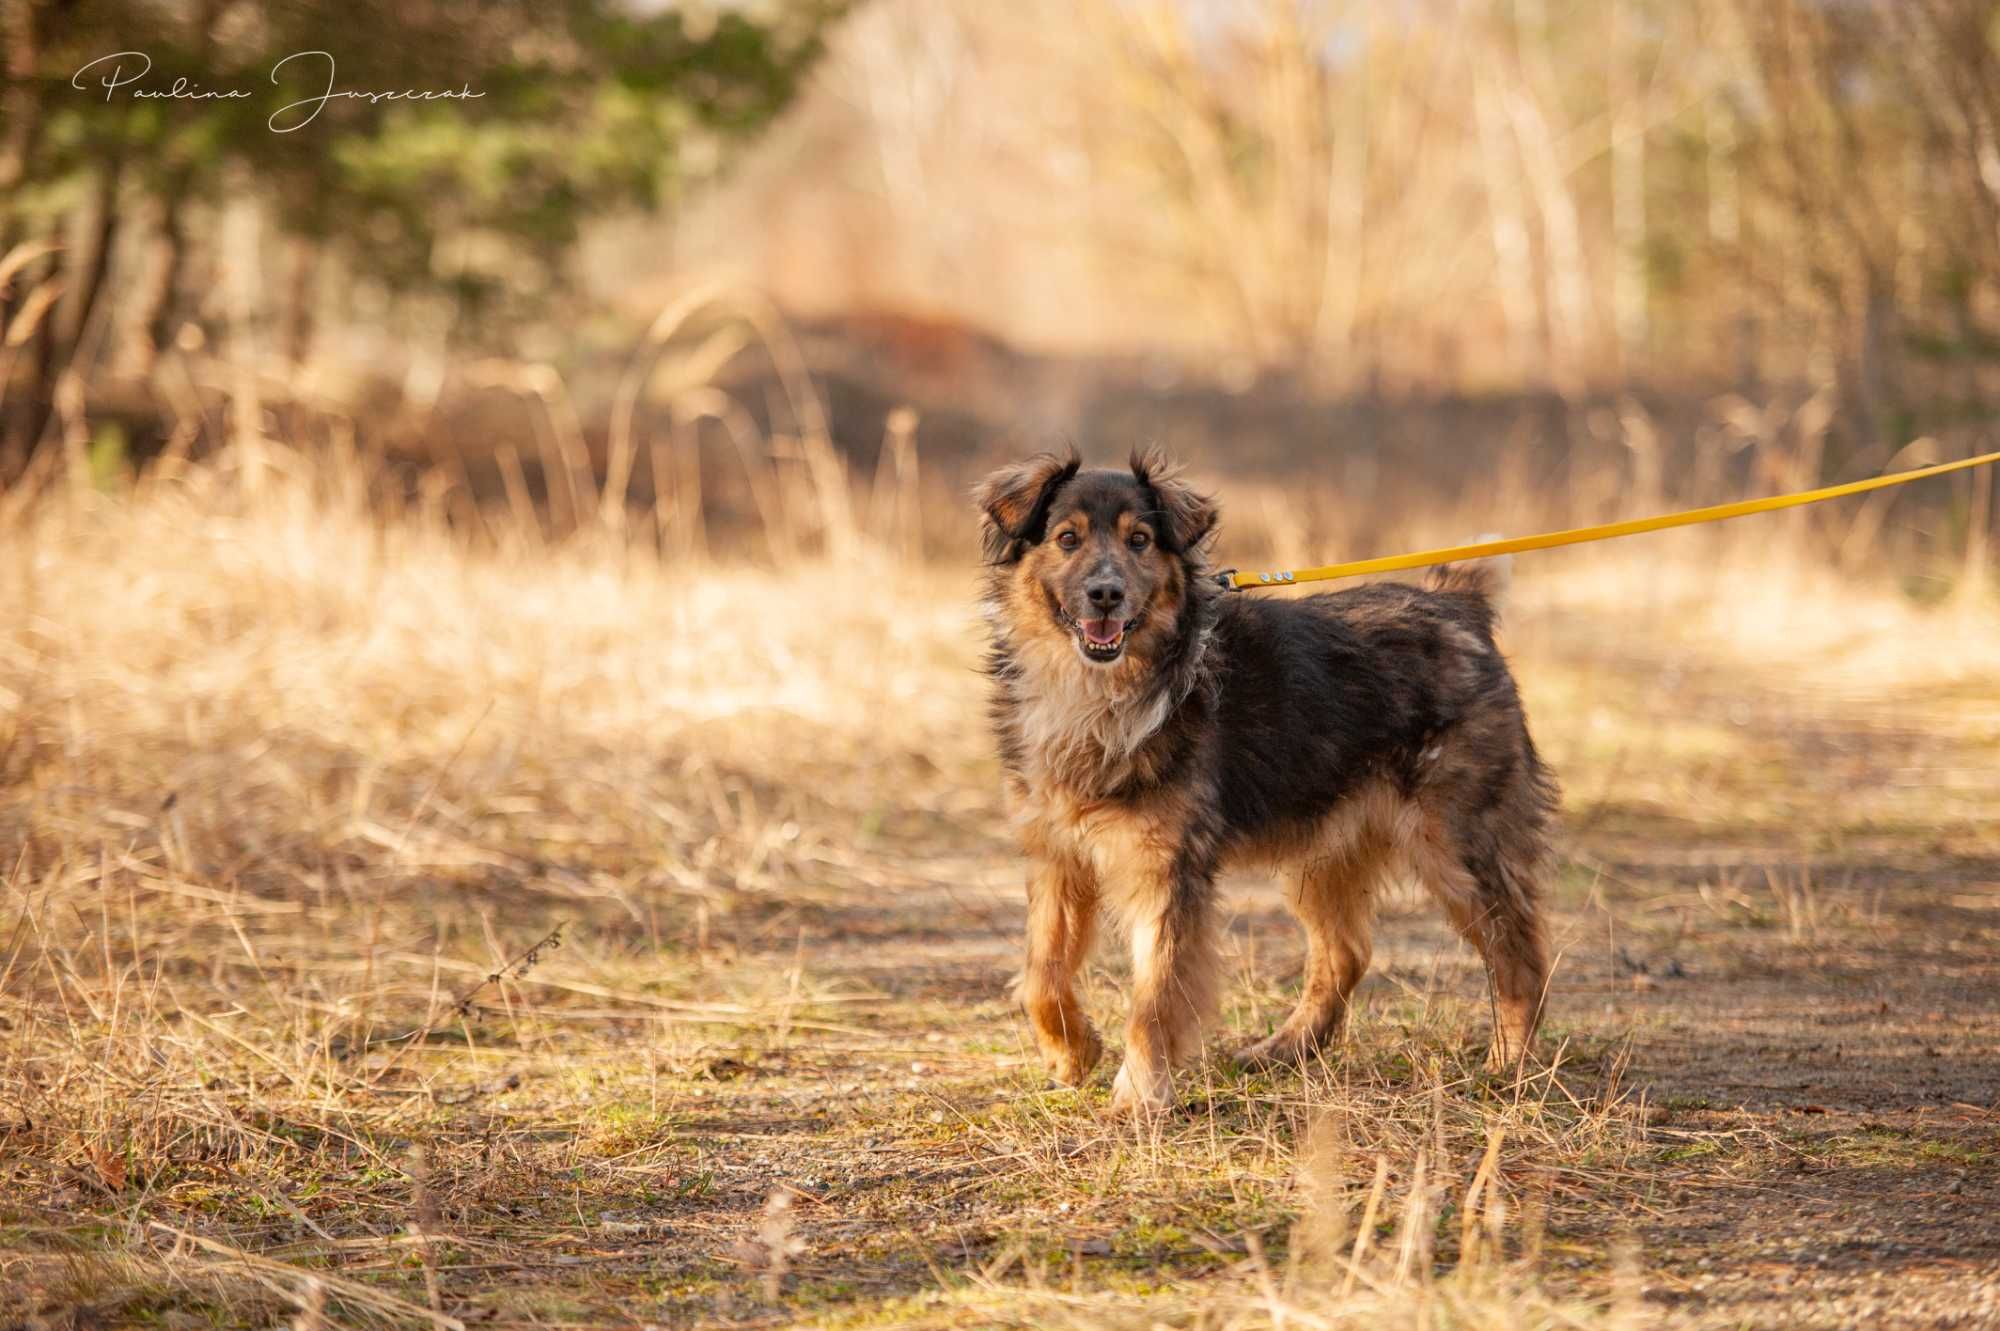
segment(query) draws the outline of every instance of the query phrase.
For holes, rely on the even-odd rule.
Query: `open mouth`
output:
[[[1079,641],[1086,657],[1093,660],[1112,661],[1122,652],[1127,624],[1121,619],[1106,619],[1079,620]]]
[[[1109,663],[1116,660],[1122,653],[1128,633],[1142,621],[1143,614],[1125,618],[1112,618],[1079,619],[1063,611],[1063,618],[1074,631],[1079,650],[1085,659],[1097,663]]]

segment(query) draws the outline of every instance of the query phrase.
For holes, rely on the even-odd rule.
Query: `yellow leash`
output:
[[[1998,462],[2000,451],[1952,462],[1816,489],[1544,534],[1474,543],[1408,554],[1357,560],[1306,569],[1250,572],[1226,570],[1216,576],[1226,589],[1255,589],[1397,571],[1480,558],[1559,547],[1729,519],[1826,501]]]

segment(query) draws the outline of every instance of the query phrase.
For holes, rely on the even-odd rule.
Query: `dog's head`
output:
[[[1176,638],[1196,580],[1205,572],[1203,545],[1213,532],[1219,512],[1212,500],[1187,485],[1160,450],[1135,451],[1127,469],[1082,469],[1078,456],[1045,453],[994,472],[977,489],[975,497],[983,515],[986,553],[1016,635],[1068,639],[1085,662],[1105,667],[1126,658],[1144,664]]]

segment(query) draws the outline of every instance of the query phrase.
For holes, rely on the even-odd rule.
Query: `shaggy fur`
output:
[[[1157,453],[1140,453],[1126,469],[1083,470],[1077,457],[1045,454],[994,473],[978,489],[989,569],[983,604],[991,630],[992,716],[1013,809],[1030,863],[1028,956],[1019,992],[1043,1053],[1059,1080],[1080,1083],[1101,1056],[1102,1044],[1072,989],[1101,908],[1109,908],[1131,937],[1135,992],[1113,1107],[1130,1112],[1170,1103],[1172,1067],[1199,1052],[1199,1026],[1215,1004],[1214,881],[1226,866],[1257,863],[1285,870],[1310,949],[1298,1006],[1272,1036],[1238,1053],[1248,1063],[1296,1063],[1333,1039],[1369,960],[1373,900],[1385,873],[1411,872],[1488,964],[1496,1013],[1492,1063],[1509,1067],[1525,1057],[1541,1011],[1550,966],[1537,891],[1557,788],[1530,740],[1517,690],[1493,637],[1504,566],[1473,563],[1434,571],[1423,588],[1386,582],[1292,600],[1218,588],[1203,555],[1218,512]]]

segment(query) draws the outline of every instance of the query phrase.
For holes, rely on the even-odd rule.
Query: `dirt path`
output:
[[[1615,1181],[1570,1193],[1549,1207],[1547,1239],[1558,1281],[1590,1286],[1610,1245],[1634,1243],[1644,1302],[1698,1320],[1750,1326],[1976,1326],[2000,1316],[2000,938],[2000,863],[1977,858],[1772,868],[1770,854],[1693,869],[1669,855],[1649,861],[1628,838],[1580,849],[1557,894],[1564,963],[1548,1031],[1581,1095],[1615,1075],[1614,1095],[1639,1110]],[[1225,1278],[1241,1240],[1230,1227],[1269,1224],[1287,1204],[1281,1178],[1247,1198],[1233,1191],[1214,1152],[1174,1161],[1174,1141],[1257,1100],[1365,1112],[1336,1070],[1292,1086],[1206,1069],[1135,1190],[1081,1201],[1068,1196],[1130,1137],[1101,1117],[1108,1067],[1086,1093],[1046,1092],[1006,997],[1022,916],[997,848],[910,866],[959,883],[773,913],[727,966],[782,971],[806,938],[819,992],[860,998],[851,1030],[759,1052],[719,1046],[687,1068],[698,1103],[676,1126],[714,1175],[706,1200],[667,1220],[664,1237],[687,1244],[689,1291],[714,1288],[688,1315],[768,1320],[770,1308],[729,1296],[733,1264],[760,1261],[752,1234],[773,1188],[799,1189],[787,1281],[808,1304],[910,1298],[936,1288],[936,1269],[977,1269],[1054,1217],[1060,1231],[1040,1236],[1116,1273]],[[1419,900],[1386,912],[1360,1018],[1342,1057],[1371,1067],[1406,1055],[1428,1008],[1445,1012],[1445,1058],[1476,1055],[1481,981],[1473,959]],[[1299,942],[1270,885],[1233,883],[1234,1023],[1271,1019],[1280,1012],[1276,981],[1296,977]],[[1099,1018],[1117,1019],[1120,965],[1106,953],[1091,985]]]
[[[1610,808],[1584,808],[1555,897],[1563,958],[1547,1030],[1567,1093],[1631,1110],[1616,1162],[1585,1160],[1579,1187],[1552,1193],[1545,1240],[1554,1285],[1602,1289],[1606,1252],[1629,1244],[1644,1306],[1700,1325],[1942,1327],[2000,1323],[2000,860],[1878,834],[1817,854],[1728,831],[1690,839],[1687,823]],[[805,1046],[745,1069],[715,1093],[740,1116],[765,1118],[731,1149],[735,1204],[696,1223],[744,1226],[773,1186],[792,1184],[815,1194],[799,1222],[806,1249],[793,1271],[882,1295],[930,1288],[926,1263],[975,1268],[1022,1235],[1015,1158],[1041,1222],[1053,1207],[1077,1261],[1190,1279],[1230,1278],[1233,1222],[1251,1228],[1285,1209],[1285,1192],[1231,1197],[1212,1153],[1178,1166],[1167,1151],[1153,1159],[1136,1220],[1116,1197],[1096,1209],[1051,1201],[1122,1139],[1101,1115],[1108,1066],[1082,1096],[1046,1092],[1004,993],[1015,964],[1021,910],[998,844],[930,867],[961,884],[824,907],[786,920],[812,939],[812,973],[830,988],[875,996],[867,1038],[842,1055]],[[1358,1021],[1337,1063],[1291,1086],[1210,1067],[1196,1076],[1169,1142],[1259,1099],[1351,1116],[1422,1082],[1422,1072],[1395,1066],[1443,1011],[1444,1058],[1469,1063],[1484,1032],[1477,964],[1422,901],[1406,899],[1386,910]],[[1273,887],[1257,880],[1231,884],[1232,1025],[1274,1020],[1299,965],[1299,941]],[[1898,763],[1938,761],[1904,735],[1854,732],[1830,742],[1849,759],[1835,784],[1867,783]],[[1106,948],[1093,975],[1093,1010],[1116,1023],[1123,966]],[[827,1255],[864,1234],[903,1259],[860,1269]],[[781,965],[780,948],[744,959],[751,965]],[[880,1129],[915,1120],[919,1141]],[[1794,746],[1774,727],[1751,741]],[[1365,1067],[1361,1092],[1341,1062]],[[1162,1227],[1180,1234],[1179,1246],[1151,1238]],[[1152,1212],[1155,1192],[1182,1194]]]

